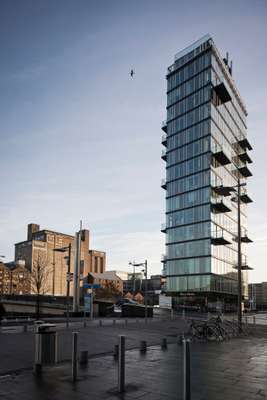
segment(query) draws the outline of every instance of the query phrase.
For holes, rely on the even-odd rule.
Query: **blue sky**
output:
[[[211,33],[222,55],[228,50],[233,61],[233,75],[247,106],[249,135],[253,148],[253,178],[248,188],[254,201],[248,212],[251,237],[255,240],[249,249],[250,265],[256,269],[250,276],[251,281],[267,280],[267,192],[264,174],[267,144],[266,125],[266,27],[267,1],[219,1],[137,0],[133,1],[31,0],[2,0],[0,6],[0,44],[1,52],[0,75],[0,141],[1,147],[0,170],[1,191],[0,212],[0,253],[12,260],[14,251],[13,244],[26,238],[26,225],[30,222],[39,223],[42,227],[72,234],[79,226],[79,219],[91,232],[91,247],[107,251],[108,268],[128,269],[128,261],[148,259],[150,272],[155,274],[161,270],[160,257],[164,250],[164,235],[160,233],[160,226],[164,219],[164,192],[159,186],[164,173],[164,164],[161,158],[161,121],[165,119],[166,87],[165,74],[167,66],[172,63],[174,54],[206,33]],[[137,71],[133,80],[128,77],[131,67]]]

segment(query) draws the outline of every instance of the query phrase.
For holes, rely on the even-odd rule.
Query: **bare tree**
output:
[[[39,251],[37,257],[33,264],[30,280],[31,280],[31,288],[32,292],[36,295],[36,319],[38,320],[40,317],[40,305],[41,297],[47,293],[49,289],[49,277],[51,273],[51,269],[48,267],[47,258],[42,253],[41,255]]]

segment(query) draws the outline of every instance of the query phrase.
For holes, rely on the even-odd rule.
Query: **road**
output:
[[[59,353],[59,361],[71,360],[72,331],[79,331],[79,350],[88,350],[90,357],[113,352],[115,344],[118,344],[118,335],[123,334],[127,337],[126,345],[128,349],[138,348],[141,340],[146,340],[149,345],[159,345],[163,337],[167,337],[170,342],[177,342],[177,336],[183,333],[186,328],[186,322],[180,318],[173,321],[169,320],[154,320],[150,321],[146,325],[144,320],[128,320],[127,326],[124,319],[117,320],[114,326],[113,321],[109,319],[102,320],[102,326],[100,326],[99,320],[92,321],[85,329],[80,322],[72,322],[70,328],[66,330],[65,323],[57,324],[56,329],[58,333]],[[22,326],[12,326],[10,327],[2,327],[2,332],[0,335],[0,375],[32,368],[34,357],[34,331],[22,332]]]

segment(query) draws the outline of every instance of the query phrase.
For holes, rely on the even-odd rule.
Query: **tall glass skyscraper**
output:
[[[247,272],[249,268],[246,255],[246,245],[251,241],[247,236],[246,204],[252,201],[243,185],[251,173],[248,166],[252,161],[247,151],[252,149],[247,137],[246,117],[247,110],[232,78],[232,63],[226,58],[221,57],[210,34],[202,38],[176,55],[174,62],[167,70],[167,120],[163,122],[162,129],[165,133],[162,137],[163,150],[162,158],[166,163],[166,178],[162,182],[162,186],[166,193],[166,221],[161,230],[166,234],[166,253],[163,258],[163,274],[166,278],[165,292],[173,296],[175,304],[193,304],[212,308],[224,306],[229,309],[237,300],[237,266],[238,262],[237,243],[238,226],[237,222],[238,214],[235,189],[239,179],[242,185],[241,194],[241,227],[243,296],[247,296]]]

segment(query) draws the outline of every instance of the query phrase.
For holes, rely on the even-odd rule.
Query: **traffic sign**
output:
[[[90,289],[89,288],[93,289],[97,289],[101,288],[101,285],[99,284],[92,284],[84,283],[83,287],[86,289]]]
[[[68,282],[73,281],[73,273],[68,273],[67,271],[66,275],[66,279]]]

